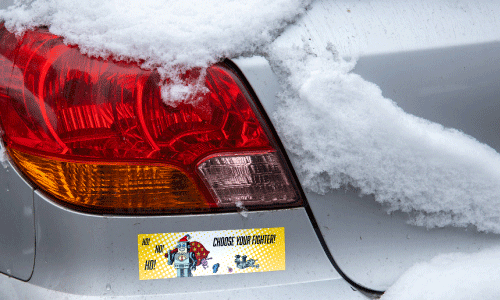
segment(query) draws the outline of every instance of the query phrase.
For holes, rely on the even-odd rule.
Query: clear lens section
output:
[[[248,155],[222,156],[209,158],[198,166],[198,170],[213,193],[219,206],[234,206],[237,202],[246,205],[267,205],[271,203],[289,203],[297,201],[298,197],[294,187],[288,179],[285,173],[279,158],[276,152]]]

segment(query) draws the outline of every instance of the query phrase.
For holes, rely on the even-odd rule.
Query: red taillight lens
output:
[[[3,78],[0,84],[0,122],[5,133],[3,137],[12,159],[24,174],[43,190],[49,193],[59,201],[74,207],[97,212],[181,212],[233,207],[237,201],[241,204],[274,207],[279,204],[299,205],[299,195],[281,154],[253,103],[251,95],[235,72],[223,63],[208,68],[205,83],[208,93],[195,95],[199,100],[188,104],[184,103],[174,107],[165,105],[160,96],[160,77],[157,72],[142,70],[135,64],[91,59],[81,54],[76,48],[64,45],[61,38],[53,35],[42,29],[28,32],[18,39],[2,26],[0,30],[0,71]],[[196,69],[183,75],[187,83],[198,76]]]

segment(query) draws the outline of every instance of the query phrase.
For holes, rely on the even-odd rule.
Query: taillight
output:
[[[164,104],[160,94],[161,79],[157,72],[140,69],[136,64],[91,58],[81,54],[77,48],[65,45],[60,37],[55,36],[42,29],[27,32],[19,39],[0,25],[0,118],[5,145],[14,163],[32,182],[59,202],[79,210],[103,213],[176,213],[234,209],[236,205],[252,206],[258,208],[300,205],[300,197],[294,181],[279,149],[257,108],[251,94],[237,74],[229,65],[221,63],[207,69],[205,81],[206,92],[195,94],[196,101],[186,101],[174,107]],[[199,70],[191,70],[182,77],[188,83],[198,77]]]

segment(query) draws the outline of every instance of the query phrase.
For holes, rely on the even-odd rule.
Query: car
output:
[[[311,188],[300,173],[304,162],[292,148],[282,146],[285,138],[276,115],[281,105],[277,96],[284,86],[269,58],[258,55],[226,58],[207,68],[203,83],[207,90],[191,95],[193,102],[165,105],[161,96],[161,76],[158,71],[141,69],[136,62],[89,57],[44,27],[32,28],[19,37],[1,25],[0,30],[0,119],[5,157],[0,175],[0,299],[171,299],[201,297],[207,298],[346,299],[379,298],[410,266],[445,252],[472,252],[499,243],[498,235],[469,228],[446,227],[430,229],[408,224],[408,216],[414,212],[392,211],[356,186],[347,185],[318,192]],[[454,4],[358,2],[324,1],[314,1],[309,9],[278,38],[287,47],[306,42],[307,47],[327,47],[333,53],[357,50],[361,53],[352,72],[379,86],[383,94],[409,113],[459,130],[498,150],[500,141],[495,131],[497,120],[500,66],[498,34],[489,30],[497,25],[496,13],[500,8],[483,1],[473,5],[461,0]],[[475,23],[479,14],[470,13],[483,4],[482,28],[455,27],[454,17],[459,15],[461,24]],[[182,83],[195,82],[204,71],[196,67],[181,74]],[[428,33],[427,39],[412,39],[423,32]],[[425,28],[410,30],[416,23]]]

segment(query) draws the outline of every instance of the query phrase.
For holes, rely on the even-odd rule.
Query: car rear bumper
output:
[[[314,296],[333,299],[334,294],[340,299],[365,299],[360,292],[354,291],[332,266],[315,232],[305,208],[237,213],[178,216],[139,216],[129,217],[85,214],[68,209],[55,203],[39,191],[34,191],[36,253],[33,274],[27,283],[0,273],[0,299],[145,299],[168,299],[194,295],[212,299],[220,297],[234,299],[242,296],[254,298],[283,298],[304,299]],[[138,257],[138,234],[205,231],[236,229],[267,228],[284,227],[285,232],[286,270],[280,271],[164,279],[140,280]]]
[[[353,290],[341,277],[332,279],[310,282],[305,282],[293,284],[273,285],[259,287],[245,288],[232,288],[209,291],[188,291],[173,293],[163,293],[159,294],[146,291],[141,295],[127,295],[115,296],[115,292],[113,287],[101,295],[97,296],[80,295],[67,293],[53,290],[28,283],[2,275],[0,275],[0,298],[5,299],[44,299],[91,300],[118,299],[136,300],[143,299],[177,299],[185,297],[192,300],[195,296],[199,299],[265,299],[308,299],[312,297],[318,299],[334,299],[355,300],[366,299],[362,294]],[[184,279],[175,279],[179,281]]]

